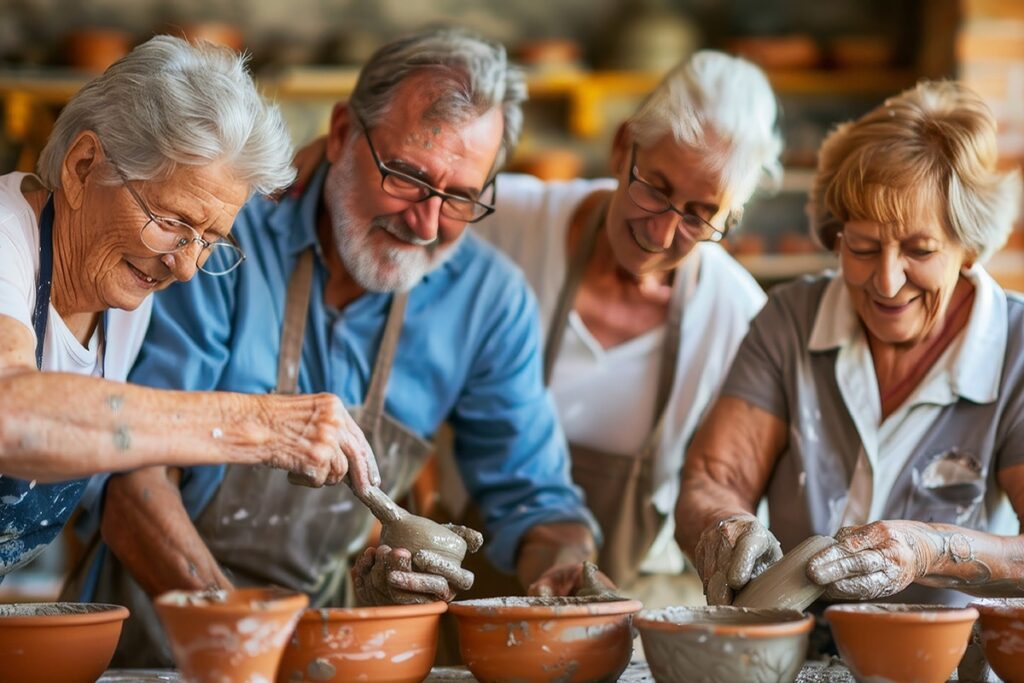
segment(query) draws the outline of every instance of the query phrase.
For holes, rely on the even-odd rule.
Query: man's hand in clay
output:
[[[354,565],[352,571],[357,600],[366,605],[413,604],[442,600],[448,602],[454,599],[457,591],[471,589],[474,579],[473,574],[453,561],[428,550],[420,550],[413,557],[407,549],[383,545],[367,549]],[[446,524],[447,528],[462,537],[467,542],[467,552],[477,552],[482,545],[483,537],[479,532],[463,526]]]
[[[827,586],[826,597],[833,599],[870,600],[890,596],[901,591],[918,579],[928,574],[933,562],[942,548],[942,539],[925,523],[909,521],[879,521],[867,525],[842,528],[836,535],[836,544],[812,557],[807,566],[807,576],[818,585]]]
[[[615,592],[617,588],[610,578],[600,571],[594,563],[586,561],[581,563],[563,564],[552,567],[528,588],[528,595],[545,597],[562,596],[596,597],[614,599],[620,597]]]
[[[696,547],[696,565],[701,575],[708,605],[731,604],[735,593],[741,589],[750,581],[782,557],[780,544],[773,534],[751,514],[740,514],[723,519],[703,531]]]

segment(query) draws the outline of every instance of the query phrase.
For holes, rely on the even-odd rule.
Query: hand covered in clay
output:
[[[816,583],[827,588],[825,595],[831,599],[871,600],[889,596],[901,591],[918,579],[927,575],[937,554],[935,531],[924,522],[898,521],[880,521],[861,526],[845,527],[836,534],[836,544],[812,557],[807,566],[807,577]]]
[[[773,534],[751,514],[740,514],[723,519],[703,530],[696,548],[696,566],[702,578],[706,598],[710,605],[731,604],[735,593],[741,589],[750,581],[782,557],[781,546]]]
[[[405,548],[391,548],[385,544],[374,548],[368,548],[358,559],[352,569],[353,580],[357,598],[360,603],[368,605],[417,604],[442,600],[446,602],[453,600],[458,590],[467,590],[472,587],[474,575],[450,559],[428,550],[419,550],[414,556]],[[477,531],[460,525],[444,524],[445,527],[462,537],[467,543],[467,552],[477,552],[482,545],[484,537]]]
[[[528,595],[546,597],[565,596],[594,597],[608,599],[618,599],[617,588],[610,578],[600,571],[594,563],[587,561],[581,563],[563,564],[552,567],[539,577],[528,589]]]

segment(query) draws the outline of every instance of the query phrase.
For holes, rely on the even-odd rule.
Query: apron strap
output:
[[[590,220],[573,256],[561,290],[545,345],[544,370],[544,384],[549,386],[556,360],[561,350],[569,315],[572,308],[587,265],[593,253],[600,229],[604,225],[610,198],[602,201],[591,214]],[[652,429],[644,445],[644,452],[651,453],[660,438],[675,378],[681,334],[680,330],[686,293],[691,290],[700,267],[683,268],[689,281],[675,286],[669,304],[665,335],[659,367],[659,375]]]
[[[296,393],[313,277],[314,252],[312,246],[301,254],[290,277],[286,296],[285,313],[281,331],[281,346],[279,355],[276,393],[287,394]],[[369,386],[361,411],[361,427],[367,434],[376,434],[384,409],[386,391],[395,353],[403,324],[408,292],[401,292],[393,295],[382,339],[374,365]]]
[[[287,288],[284,320],[282,324],[276,388],[274,393],[285,394],[295,394],[297,389],[302,350],[313,277],[313,248],[302,252],[290,277]]]
[[[368,391],[364,400],[361,413],[363,429],[371,434],[376,434],[383,414],[388,381],[393,364],[394,357],[404,321],[405,310],[408,299],[408,292],[394,293],[392,300],[381,343],[374,366]]]
[[[33,324],[36,337],[36,359],[37,369],[42,370],[43,351],[51,298],[53,262],[53,239],[54,205],[53,195],[51,194],[42,211],[39,223],[39,273],[36,285],[36,294]]]

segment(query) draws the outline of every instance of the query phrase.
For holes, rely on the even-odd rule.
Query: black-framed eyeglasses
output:
[[[687,201],[681,209],[674,205],[664,193],[639,176],[639,171],[636,165],[637,146],[634,142],[632,150],[629,179],[627,193],[631,200],[638,208],[655,215],[659,215],[672,211],[681,217],[683,225],[696,240],[718,242],[725,236],[731,226],[728,220],[723,228],[717,228],[710,222],[718,211],[717,206],[695,201]]]
[[[362,129],[372,156],[381,176],[381,187],[389,196],[409,202],[415,203],[424,201],[435,196],[442,198],[440,213],[449,219],[464,223],[476,223],[495,211],[494,201],[496,196],[495,181],[493,177],[485,184],[481,191],[481,197],[489,192],[489,202],[481,201],[477,198],[456,195],[437,189],[421,179],[390,168],[380,159],[370,137],[369,130],[361,118],[357,116],[357,121]]]
[[[155,253],[166,254],[182,251],[192,244],[197,242],[201,247],[196,266],[205,273],[216,276],[227,274],[239,266],[247,258],[233,237],[229,236],[212,242],[205,240],[196,229],[187,223],[174,218],[159,216],[152,212],[145,201],[132,186],[123,172],[111,162],[126,189],[148,219],[141,229],[141,238],[146,247]]]

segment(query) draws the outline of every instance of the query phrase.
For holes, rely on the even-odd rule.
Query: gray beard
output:
[[[325,200],[331,215],[333,233],[339,255],[346,270],[359,286],[368,291],[384,293],[409,291],[419,283],[425,275],[440,267],[453,255],[465,232],[455,241],[440,248],[436,240],[426,243],[418,239],[405,222],[397,215],[375,217],[369,224],[354,218],[357,200],[347,179],[355,177],[351,154],[346,153],[344,161],[329,168],[325,185]],[[377,229],[386,232],[396,239],[412,244],[414,248],[394,246],[382,247],[371,243],[371,238]]]

